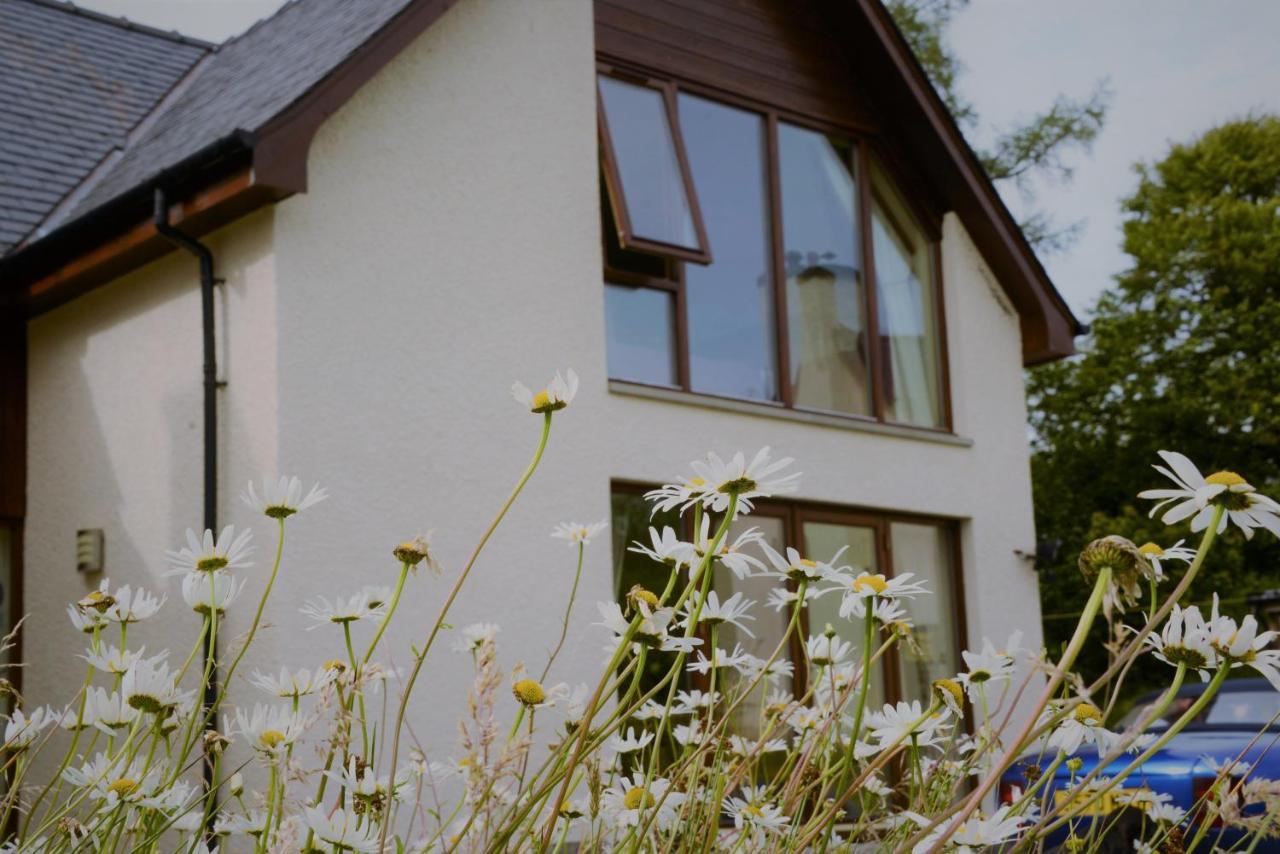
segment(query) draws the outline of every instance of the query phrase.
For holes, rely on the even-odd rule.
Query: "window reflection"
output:
[[[871,411],[865,328],[865,301],[858,249],[857,190],[851,168],[851,150],[847,144],[837,144],[823,134],[783,123],[779,124],[778,141],[787,302],[789,353],[793,400],[797,406],[866,415]]]
[[[899,646],[899,661],[904,699],[928,701],[933,680],[952,676],[960,670],[957,647],[956,602],[950,531],[935,525],[894,522],[890,526],[890,537],[895,575],[914,573],[913,580],[924,581],[929,594],[912,599],[906,606],[914,624],[910,643]]]
[[[678,382],[675,352],[674,313],[674,295],[669,291],[619,285],[609,283],[605,289],[608,376],[614,378],[658,385],[676,386]]]
[[[778,400],[774,298],[770,258],[770,229],[765,162],[765,125],[762,116],[682,93],[679,97],[680,123],[713,258],[711,265],[685,264],[690,381],[694,390],[733,397]]]
[[[879,571],[875,543],[875,528],[868,527],[820,522],[805,522],[803,526],[804,548],[806,554],[817,560],[829,560],[839,549],[848,546],[839,563],[850,565],[857,570]],[[865,620],[861,615],[839,616],[841,593],[832,592],[817,598],[808,606],[809,635],[820,635],[830,623],[840,638],[853,644],[853,655],[860,659],[863,653],[865,633]],[[873,672],[867,701],[870,708],[876,708],[884,703],[885,687],[883,680],[884,668],[879,668]]]

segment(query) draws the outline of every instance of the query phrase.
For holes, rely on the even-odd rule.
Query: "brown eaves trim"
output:
[[[43,313],[174,249],[153,230],[151,205],[154,188],[163,187],[175,205],[173,221],[194,237],[205,234],[265,205],[306,190],[308,149],[320,125],[386,64],[450,8],[457,0],[416,0],[406,6],[324,78],[259,129],[232,134],[0,260],[0,289],[8,292],[10,306],[16,301],[27,316]]]
[[[945,159],[956,171],[935,169],[935,178],[949,190],[947,196],[957,200],[956,210],[978,248],[1018,310],[1022,329],[1024,364],[1030,366],[1074,354],[1074,337],[1085,331],[1052,282],[985,171],[881,0],[854,0],[875,39],[874,47],[884,54],[897,72],[897,82],[870,69],[871,51],[855,49],[850,52],[864,79],[876,80],[872,94],[881,98],[881,107],[896,112],[901,127],[927,126],[937,145],[927,146],[918,161],[935,168]],[[867,31],[854,25],[850,32]]]

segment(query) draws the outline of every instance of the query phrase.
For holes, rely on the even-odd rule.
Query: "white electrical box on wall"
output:
[[[103,571],[104,541],[103,529],[81,529],[76,532],[76,568],[79,573],[97,573]]]

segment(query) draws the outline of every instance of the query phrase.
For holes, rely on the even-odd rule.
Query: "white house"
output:
[[[592,606],[654,569],[624,549],[649,523],[638,489],[668,480],[704,454],[771,447],[804,473],[799,493],[753,516],[771,540],[893,573],[916,572],[937,592],[915,612],[920,650],[894,661],[884,695],[916,697],[934,677],[955,672],[962,644],[1019,630],[1040,640],[1034,547],[1022,368],[1070,354],[1078,327],[879,0],[300,0],[217,48],[84,12],[51,0],[0,0],[0,36],[21,59],[22,87],[0,88],[3,257],[0,261],[0,557],[9,619],[29,614],[21,635],[22,689],[31,702],[55,701],[83,677],[66,606],[107,577],[180,597],[164,560],[191,526],[253,526],[258,560],[247,595],[261,591],[275,531],[236,499],[249,479],[282,472],[322,482],[334,497],[290,522],[280,585],[248,668],[313,664],[341,653],[341,637],[310,630],[297,608],[309,597],[395,581],[394,543],[430,528],[447,577],[413,576],[388,646],[404,665],[460,567],[533,451],[541,421],[512,402],[508,388],[572,366],[583,379],[577,400],[556,418],[544,464],[482,557],[449,622],[498,621],[503,662],[540,665],[558,634],[573,553],[547,535],[558,520],[611,520],[613,534],[592,545],[560,679],[599,669],[603,639]],[[411,720],[426,743],[448,750],[471,662],[440,647],[430,658]],[[179,606],[139,629],[151,645],[188,643],[199,624]],[[213,264],[211,327],[203,325],[201,264],[185,240],[203,243]],[[101,572],[80,572],[76,542],[102,536]],[[211,328],[217,376],[205,409],[203,333]],[[233,612],[228,637],[244,632],[248,615]],[[808,619],[815,630],[834,618],[817,606]],[[778,637],[762,608],[757,635]]]

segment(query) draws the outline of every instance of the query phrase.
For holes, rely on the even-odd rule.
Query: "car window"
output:
[[[1210,706],[1205,720],[1206,724],[1255,726],[1259,727],[1276,722],[1280,715],[1280,695],[1273,691],[1240,691],[1221,693]]]
[[[1148,726],[1147,731],[1160,731],[1168,728],[1171,723],[1179,718],[1192,704],[1195,698],[1191,697],[1176,697],[1169,705],[1162,717],[1154,721]],[[1113,727],[1117,731],[1122,732],[1132,727],[1148,715],[1155,703],[1139,703],[1132,707],[1129,712]]]

